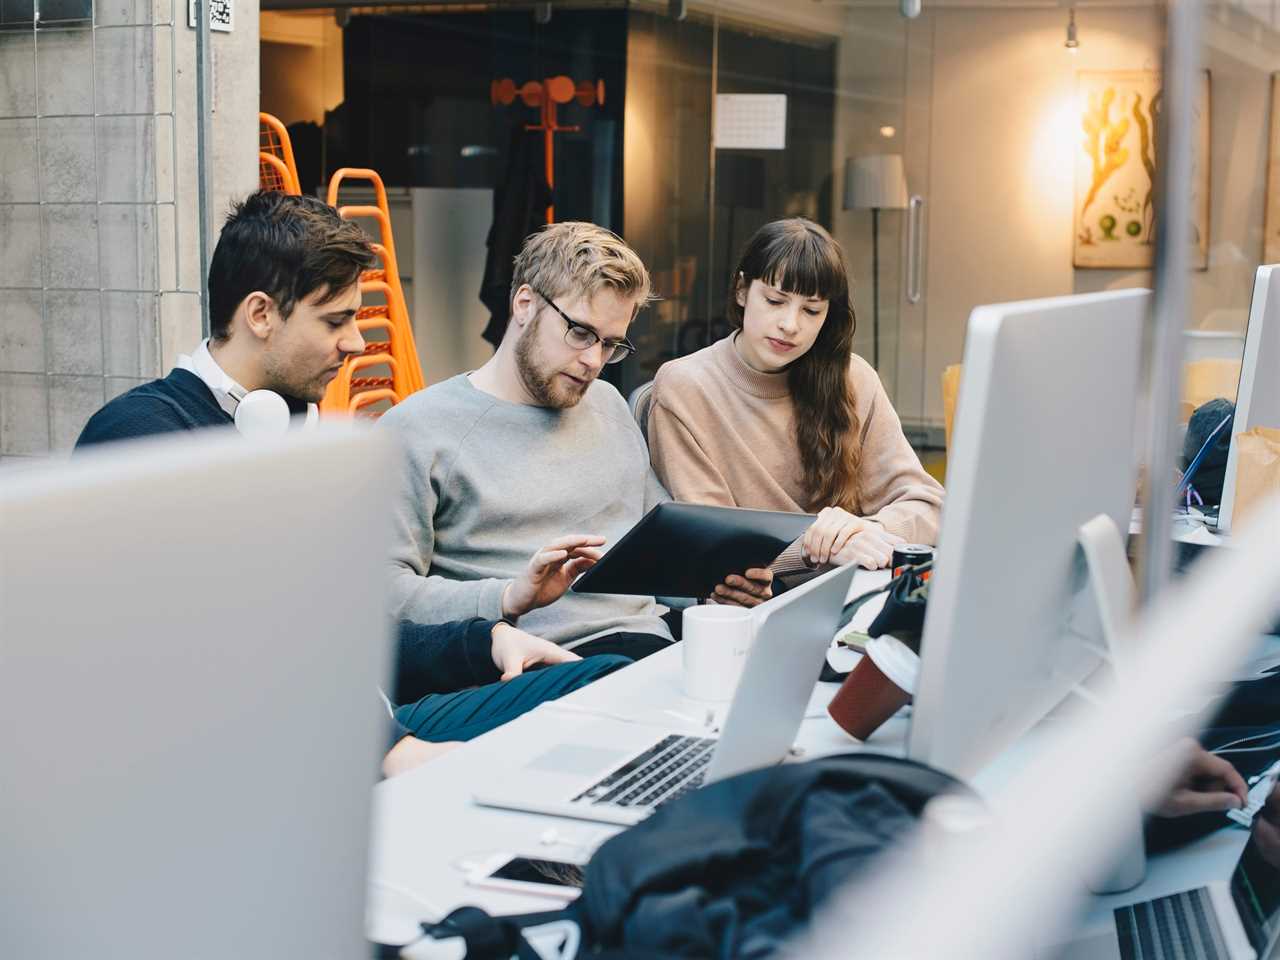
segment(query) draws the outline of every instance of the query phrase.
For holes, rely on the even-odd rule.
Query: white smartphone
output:
[[[583,866],[566,862],[527,857],[509,853],[498,853],[476,867],[468,877],[467,882],[474,886],[519,893],[554,897],[562,900],[579,897],[583,880]]]

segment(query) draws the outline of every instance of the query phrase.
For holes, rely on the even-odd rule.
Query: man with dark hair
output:
[[[345,358],[365,349],[355,318],[360,305],[359,275],[374,259],[361,230],[316,198],[259,192],[234,207],[220,235],[209,273],[211,334],[166,377],[136,388],[108,403],[91,418],[76,446],[231,424],[241,400],[251,391],[271,391],[283,397],[292,412],[302,413],[319,400]],[[408,770],[458,741],[471,739],[545,702],[559,697],[629,662],[620,656],[584,659],[496,618],[469,618],[427,627],[404,619],[398,626],[398,664],[392,711],[397,740],[382,764],[387,776]]]
[[[250,392],[265,389],[281,396],[292,413],[315,417],[315,406],[347,357],[362,352],[365,345],[355,319],[361,303],[359,276],[373,261],[373,252],[358,226],[341,218],[335,209],[312,197],[258,191],[233,208],[221,232],[209,271],[210,336],[164,378],[138,387],[109,402],[89,420],[76,446],[232,423],[239,403]]]

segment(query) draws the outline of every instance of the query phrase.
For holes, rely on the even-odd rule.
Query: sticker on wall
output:
[[[204,0],[209,4],[210,30],[224,32],[233,32],[233,0]],[[193,30],[196,26],[196,10],[197,4],[201,0],[188,0],[188,26]]]
[[[717,149],[752,149],[783,150],[786,145],[787,96],[779,94],[718,94],[716,98],[714,145]]]
[[[1156,128],[1162,105],[1161,74],[1151,71],[1081,71],[1077,76],[1080,131],[1082,136],[1076,157],[1073,262],[1076,268],[1143,269],[1153,265],[1155,238]],[[1208,269],[1209,210],[1210,72],[1202,71],[1194,114],[1195,129],[1191,204],[1192,264],[1199,269]]]

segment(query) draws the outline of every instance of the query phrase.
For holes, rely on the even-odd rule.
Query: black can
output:
[[[934,555],[934,550],[932,546],[917,544],[904,544],[894,548],[892,555],[891,565],[892,575],[896,577],[901,574],[904,568],[932,562]],[[922,577],[922,580],[928,580],[930,575],[927,571]]]

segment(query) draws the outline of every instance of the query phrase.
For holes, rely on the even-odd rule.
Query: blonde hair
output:
[[[625,297],[637,296],[639,308],[651,299],[651,281],[647,270],[637,254],[616,234],[592,223],[567,221],[548,225],[527,238],[515,260],[510,296],[513,300],[518,288],[526,284],[542,295],[555,298],[568,294],[583,295],[589,299],[606,287]]]

